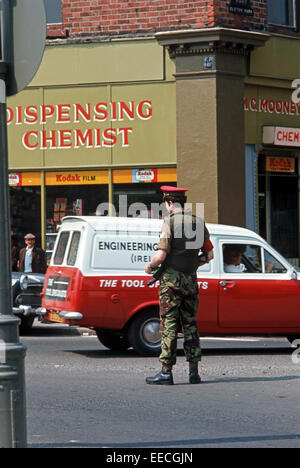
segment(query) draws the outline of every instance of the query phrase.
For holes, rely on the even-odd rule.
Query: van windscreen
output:
[[[65,253],[69,238],[70,234],[69,232],[62,232],[60,235],[55,253],[53,263],[56,265],[62,265],[62,264],[64,260]]]

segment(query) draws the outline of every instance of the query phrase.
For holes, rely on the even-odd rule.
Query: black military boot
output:
[[[192,384],[199,384],[201,383],[201,379],[198,370],[198,364],[195,365],[196,364],[192,364],[194,363],[190,364],[189,373],[189,383]]]
[[[147,384],[158,385],[172,385],[174,384],[173,379],[173,375],[171,370],[168,370],[163,368],[158,374],[153,377],[148,377],[146,378],[146,382]]]

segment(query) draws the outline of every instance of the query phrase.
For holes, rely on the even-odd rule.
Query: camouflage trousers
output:
[[[159,292],[160,304],[161,344],[162,350],[159,359],[163,366],[167,367],[171,367],[176,363],[177,337],[178,331],[182,330],[184,335],[184,350],[187,362],[196,363],[201,360],[201,354],[200,341],[196,321],[199,299],[199,292],[196,274],[188,275],[169,268],[166,269],[160,280],[160,288]]]

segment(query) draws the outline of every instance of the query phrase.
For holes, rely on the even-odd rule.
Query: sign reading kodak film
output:
[[[109,181],[108,170],[76,171],[45,172],[45,186],[74,185],[108,185]],[[168,181],[169,182],[177,182],[177,172],[176,168],[157,168],[153,169],[123,169],[113,170],[113,184],[136,183],[151,183]],[[13,172],[9,174],[9,184],[11,187],[16,186],[41,186],[42,177],[40,172]]]
[[[7,125],[23,126],[22,144],[27,151],[44,150],[78,149],[83,147],[89,149],[112,148],[118,144],[125,148],[130,146],[130,139],[134,130],[130,122],[137,121],[148,121],[153,118],[152,101],[147,99],[138,101],[99,102],[95,103],[56,104],[34,105],[7,107]]]
[[[45,182],[47,186],[72,185],[95,185],[108,184],[108,171],[73,171],[71,172],[46,172],[45,177]]]

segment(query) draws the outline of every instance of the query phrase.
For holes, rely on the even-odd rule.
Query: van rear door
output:
[[[81,233],[78,231],[62,231],[59,235],[51,266],[48,268],[44,293],[44,297],[45,305],[48,310],[72,310],[75,306],[74,302],[77,300],[76,295],[72,294],[74,290],[76,279],[79,273],[78,269],[74,267],[76,262]]]

